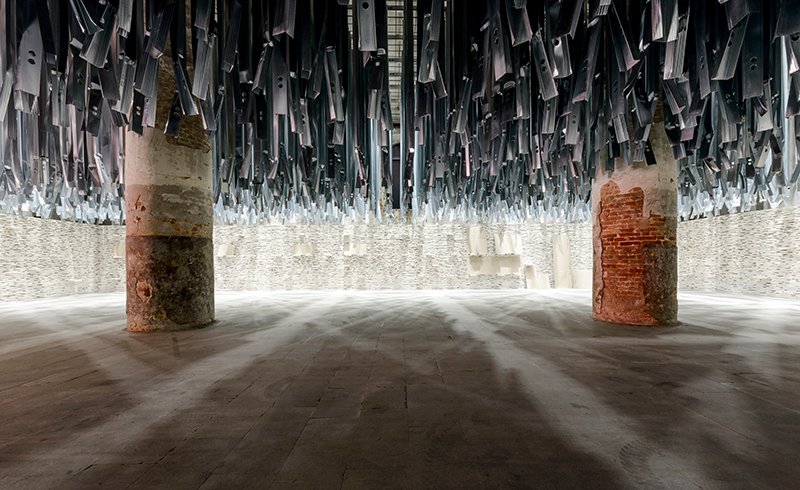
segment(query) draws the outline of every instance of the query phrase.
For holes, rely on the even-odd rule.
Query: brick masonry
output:
[[[657,165],[647,165],[642,162],[627,163],[622,159],[617,159],[611,171],[601,166],[592,185],[593,233],[593,314],[595,318],[610,322],[645,326],[674,324],[677,320],[677,249],[675,243],[677,219],[677,165],[661,122],[655,122],[649,137]]]
[[[608,181],[601,189],[597,235],[601,243],[599,260],[602,273],[602,285],[595,296],[595,316],[610,322],[643,325],[654,325],[671,322],[675,318],[677,305],[673,298],[676,291],[676,246],[675,217],[667,217],[653,212],[644,213],[645,191],[640,187],[634,187],[623,193],[614,181]]]

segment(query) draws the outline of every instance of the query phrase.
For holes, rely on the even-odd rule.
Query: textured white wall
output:
[[[525,288],[523,266],[532,264],[538,272],[552,275],[553,234],[566,233],[573,244],[573,264],[575,268],[591,268],[591,230],[587,224],[538,224],[484,225],[487,241],[487,256],[495,255],[495,235],[506,233],[519,235],[521,246],[519,273],[507,275],[469,274],[468,225],[431,225],[385,224],[380,225],[293,225],[219,226],[215,229],[216,265],[216,284],[218,289],[265,290],[292,289],[448,289],[483,288]],[[364,255],[345,255],[343,251],[348,243],[365,250]],[[310,248],[314,252],[310,255],[295,255],[301,251],[307,254]],[[232,245],[232,255],[219,256],[220,250],[230,254]]]
[[[34,218],[15,217],[0,213],[0,301],[5,301],[82,293],[124,291],[124,257],[114,258],[114,248],[124,236],[124,227],[114,226],[98,226]]]
[[[679,289],[710,292],[724,292],[736,294],[752,294],[800,298],[800,207],[758,211],[682,222],[678,226],[678,241]]]
[[[525,288],[524,266],[533,266],[539,274],[548,274],[553,285],[553,236],[563,232],[569,237],[572,266],[576,271],[592,269],[590,224],[528,224],[486,225],[487,255],[495,254],[495,235],[518,234],[521,242],[520,273],[509,275],[470,275],[466,225],[297,225],[219,226],[215,227],[216,285],[218,289],[308,289]],[[678,224],[679,268],[679,289],[690,290],[800,297],[800,208],[787,208],[683,222]],[[91,292],[124,291],[124,259],[114,256],[114,248],[124,240],[124,227],[86,225],[0,214],[0,301]],[[294,251],[312,254],[294,256]]]
[[[572,245],[572,264],[575,269],[591,269],[591,230],[587,224],[530,224],[484,225],[488,257],[495,255],[495,238],[519,237],[519,270],[512,274],[470,274],[467,247],[468,225],[290,225],[216,226],[215,234],[216,289],[245,290],[317,289],[417,289],[522,288],[526,286],[524,272],[525,266],[533,266],[537,273],[549,275],[552,286],[553,235],[567,234]],[[124,240],[124,226],[98,226],[0,215],[0,301],[91,292],[124,291],[124,260],[113,253]],[[505,242],[506,252],[514,240]]]

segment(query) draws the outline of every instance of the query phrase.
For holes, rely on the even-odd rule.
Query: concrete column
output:
[[[597,319],[614,323],[647,326],[669,325],[677,322],[677,164],[664,132],[663,123],[657,122],[652,129],[650,139],[658,164],[648,167],[643,163],[630,166],[618,161],[613,174],[599,168],[592,191],[593,199],[593,241],[594,245],[593,270],[593,316]]]
[[[199,116],[184,117],[178,138],[163,135],[175,88],[175,82],[171,62],[165,54],[160,62],[156,128],[145,128],[142,137],[130,131],[126,134],[125,152],[127,330],[138,332],[193,328],[213,322],[214,316],[212,165],[210,147]]]

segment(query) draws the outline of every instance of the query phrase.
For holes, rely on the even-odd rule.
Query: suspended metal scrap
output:
[[[351,219],[478,220],[583,220],[589,215],[591,182],[599,166],[612,171],[619,165],[658,164],[648,139],[653,125],[661,116],[680,172],[678,204],[682,218],[797,203],[800,96],[800,12],[791,1],[585,0],[520,1],[389,0],[390,5],[404,10],[402,63],[390,70],[386,0],[345,1],[283,0],[0,0],[0,161],[0,211],[80,221],[120,223],[124,220],[124,151],[127,135],[156,125],[158,70],[172,70],[176,87],[166,124],[155,129],[178,136],[184,117],[200,117],[212,144],[216,217],[223,222],[253,222],[264,219],[315,222]],[[396,71],[400,78],[399,134],[395,129],[388,83]]]

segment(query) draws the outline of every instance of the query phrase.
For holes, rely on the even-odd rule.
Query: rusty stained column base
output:
[[[169,331],[195,328],[207,325],[214,321],[213,245],[210,238],[200,237],[166,236],[128,236],[126,240],[127,256],[126,282],[127,286],[127,330],[134,332]]]
[[[196,150],[170,144],[155,130],[148,129],[143,137],[131,135],[127,141],[126,224],[126,277],[128,330],[138,332],[194,328],[210,323],[214,318],[213,216],[210,183],[210,155]]]

